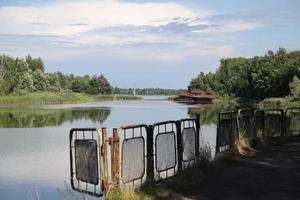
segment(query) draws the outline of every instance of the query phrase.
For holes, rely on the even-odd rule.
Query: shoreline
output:
[[[69,104],[84,103],[96,101],[119,100],[138,100],[142,99],[142,98],[138,96],[128,95],[117,94],[101,95],[89,95],[84,93],[64,92],[60,92],[56,93],[52,92],[37,92],[35,93],[29,93],[25,95],[5,95],[0,96],[0,105],[4,107],[10,105],[30,105],[41,104],[45,105],[50,104]]]

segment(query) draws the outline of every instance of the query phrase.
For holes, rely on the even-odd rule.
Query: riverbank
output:
[[[243,200],[254,199],[300,199],[300,193],[298,185],[300,181],[300,174],[298,169],[300,162],[300,158],[298,153],[300,149],[300,136],[288,136],[290,137],[271,138],[267,146],[260,146],[256,147],[256,154],[245,156],[237,155],[233,157],[226,157],[206,165],[202,164],[195,168],[190,169],[174,177],[169,180],[156,185],[146,186],[139,189],[135,192],[120,193],[116,193],[109,199],[147,199],[152,200],[165,199],[192,200],[201,199],[205,200],[222,199],[226,200],[237,199]]]
[[[90,95],[82,93],[66,92],[60,92],[56,93],[48,92],[37,92],[35,93],[29,93],[25,95],[6,95],[0,96],[0,105],[12,105],[12,104],[16,105],[39,104],[71,104],[88,102],[93,101],[116,100],[137,100],[141,99],[141,97],[130,95],[95,95]]]

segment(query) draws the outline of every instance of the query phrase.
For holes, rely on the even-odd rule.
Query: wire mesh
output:
[[[102,180],[100,176],[100,161],[100,157],[101,141],[100,134],[97,129],[91,128],[85,129],[71,129],[69,136],[70,160],[70,175],[71,187],[76,191],[94,196],[99,197],[103,196],[102,185]]]
[[[217,132],[216,151],[216,153],[222,153],[228,151],[232,147],[234,139],[234,130],[233,128],[234,120],[233,120],[235,113],[234,111],[228,111],[224,112],[220,112],[219,115]]]
[[[260,133],[262,136],[264,133],[265,124],[264,124],[265,122],[264,117],[265,119],[265,114],[264,110],[255,110],[254,113],[254,133],[255,137],[260,137]]]
[[[300,108],[288,108],[285,113],[286,129],[287,134],[300,134]]]
[[[140,185],[145,181],[146,177],[145,171],[146,161],[145,156],[146,158],[146,150],[145,139],[147,135],[147,125],[137,125],[133,126],[122,127],[121,132],[122,130],[121,140],[123,140],[121,150],[121,177],[122,183],[130,187],[134,187]]]
[[[266,136],[273,136],[282,135],[283,125],[283,110],[281,109],[272,109],[270,110],[265,110],[265,132]]]
[[[193,165],[196,163],[197,142],[197,131],[198,129],[197,124],[195,119],[182,119],[181,121],[180,119],[181,127],[182,145],[183,151],[183,155],[182,159],[183,165],[182,164],[183,169],[184,169]]]
[[[251,112],[251,109],[246,108],[244,109],[239,109],[238,112],[239,119],[238,117],[239,127],[239,131],[241,135],[247,138],[252,140],[254,137],[253,120],[252,122],[253,116],[253,112]]]
[[[165,179],[174,175],[177,173],[177,145],[176,138],[177,134],[176,123],[175,121],[167,121],[169,122],[164,122],[158,123],[153,125],[153,135],[155,139],[155,145],[154,152],[155,160],[154,158],[155,174],[155,179],[158,180]]]

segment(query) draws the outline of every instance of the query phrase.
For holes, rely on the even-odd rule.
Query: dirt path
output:
[[[259,148],[255,156],[251,157],[242,157],[219,162],[211,169],[206,172],[207,175],[204,181],[199,184],[195,185],[178,192],[183,195],[185,199],[191,199],[210,200],[214,199],[231,200],[251,200],[255,199],[274,200],[280,199],[285,200],[300,199],[300,137],[294,137],[290,138],[284,138],[272,140],[268,146],[263,148]]]

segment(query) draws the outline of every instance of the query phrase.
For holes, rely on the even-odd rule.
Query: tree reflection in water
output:
[[[103,108],[99,109],[95,108],[73,109],[37,109],[15,108],[5,109],[0,109],[0,128],[20,128],[24,127],[24,128],[52,126],[58,126],[68,121],[71,122],[84,119],[86,120],[90,120],[95,123],[103,124],[109,116],[111,111],[110,108]]]

